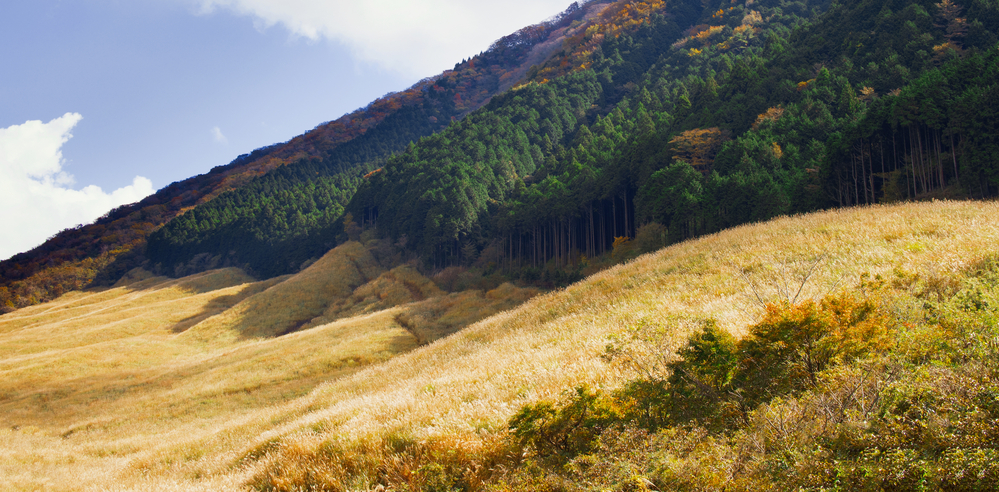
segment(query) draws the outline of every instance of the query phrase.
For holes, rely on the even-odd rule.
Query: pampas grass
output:
[[[105,490],[239,490],[254,486],[293,489],[323,482],[357,490],[374,486],[377,477],[362,473],[372,462],[401,480],[423,480],[412,464],[447,449],[461,449],[484,460],[500,446],[505,422],[524,404],[555,397],[580,384],[612,389],[634,375],[629,367],[614,365],[603,356],[609,340],[650,328],[664,334],[666,347],[683,342],[698,319],[711,318],[737,336],[761,317],[762,303],[791,298],[817,298],[839,286],[855,285],[862,273],[894,275],[898,272],[957,272],[999,245],[999,207],[993,202],[934,202],[836,210],[743,226],[650,253],[559,291],[535,296],[508,285],[491,292],[439,293],[409,271],[393,270],[391,277],[368,261],[359,243],[341,246],[296,276],[266,283],[252,282],[229,270],[226,280],[149,278],[101,292],[78,292],[0,318],[0,472],[10,489]],[[422,340],[396,320],[455,320],[459,327],[489,306],[505,310],[443,338]],[[301,322],[299,331],[276,337]]]

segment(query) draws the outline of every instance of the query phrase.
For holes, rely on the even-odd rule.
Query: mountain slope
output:
[[[233,175],[194,208],[152,233],[144,250],[142,238],[181,210],[175,206],[144,221],[134,215],[102,234],[106,247],[61,248],[75,233],[9,265],[2,300],[6,310],[97,279],[106,284],[140,263],[160,273],[178,276],[220,266],[238,266],[261,278],[293,272],[349,238],[351,228],[371,229],[419,254],[427,268],[467,265],[486,271],[499,266],[510,278],[576,278],[589,259],[611,252],[619,238],[639,238],[639,227],[652,221],[665,227],[667,243],[751,221],[834,206],[936,197],[990,197],[996,193],[995,88],[999,7],[980,0],[959,4],[904,0],[889,2],[769,1],[722,5],[684,0],[634,2],[622,1],[572,7],[558,18],[499,40],[489,52],[292,141],[235,161]],[[466,114],[470,116],[407,148],[408,143]],[[640,242],[662,242],[650,228]],[[23,277],[49,264],[33,281]]]
[[[297,243],[295,224],[289,229],[283,218],[271,222],[262,229],[233,226],[233,221],[252,221],[266,205],[254,196],[275,187],[274,182],[298,181],[304,176],[316,183],[302,183],[290,192],[292,196],[311,192],[319,185],[328,199],[283,212],[293,217],[304,213],[311,226],[318,222],[327,229],[339,216],[359,177],[410,142],[446,127],[452,120],[459,119],[520,80],[529,67],[559,47],[568,25],[598,12],[603,1],[595,1],[582,8],[576,3],[557,17],[500,39],[487,51],[456,65],[454,70],[423,80],[403,92],[389,94],[354,112],[318,127],[285,143],[268,146],[240,156],[227,165],[214,168],[208,173],[171,184],[136,204],[120,207],[90,225],[64,230],[36,248],[0,262],[0,313],[38,303],[91,284],[109,285],[144,261],[146,238],[160,227],[193,209],[208,216],[213,227],[222,228],[206,239],[212,248],[219,249],[218,238],[233,238],[234,228],[245,247],[268,249],[274,241],[284,245]],[[204,248],[195,244],[171,253],[184,258],[184,266],[164,272],[176,276],[232,262],[213,252],[185,268]],[[266,277],[295,270],[305,259],[319,257],[337,242],[330,238],[314,240],[311,249],[269,270],[256,265]],[[257,179],[296,162],[300,164],[262,183]],[[221,222],[213,210],[227,209]],[[213,205],[207,205],[221,195],[229,195]],[[239,267],[250,263],[242,258]],[[239,193],[248,186],[253,190]]]
[[[720,5],[675,1],[616,2],[567,29],[562,49],[527,73],[528,81],[496,97],[461,121],[404,149],[362,179],[344,207],[343,222],[327,215],[320,224],[304,215],[313,208],[311,193],[297,195],[230,228],[213,226],[214,217],[195,215],[171,224],[152,236],[148,255],[166,271],[195,265],[198,253],[224,264],[244,265],[266,276],[287,272],[349,236],[348,228],[368,229],[419,254],[428,269],[466,265],[486,271],[498,267],[511,278],[569,278],[632,238],[649,244],[664,230],[668,243],[752,221],[830,207],[937,197],[988,197],[996,194],[995,89],[999,8],[981,0],[948,9],[929,1],[866,2],[772,1]],[[262,200],[277,198],[278,191],[247,191]],[[651,222],[658,224],[639,240],[639,228]],[[294,230],[294,241],[269,231]],[[216,215],[222,217],[225,203],[219,200]]]
[[[845,209],[749,225],[674,246],[594,276],[567,289],[544,295],[439,341],[395,357],[416,346],[415,339],[392,320],[399,306],[307,329],[281,337],[232,342],[219,337],[196,337],[197,325],[177,335],[169,327],[211,309],[223,309],[262,291],[268,284],[249,284],[234,270],[221,270],[181,280],[154,278],[101,293],[72,293],[48,305],[23,309],[0,320],[5,357],[1,470],[15,488],[29,488],[45,483],[67,491],[118,484],[123,489],[237,490],[247,484],[270,491],[312,486],[368,488],[377,485],[428,484],[433,463],[447,465],[447,449],[462,449],[462,468],[503,458],[506,421],[524,404],[552,399],[578,384],[614,389],[638,373],[607,358],[607,343],[641,334],[654,334],[658,353],[669,354],[708,317],[738,337],[765,311],[759,301],[778,301],[803,283],[801,299],[821,297],[831,290],[855,288],[865,273],[893,276],[899,272],[941,284],[993,254],[998,235],[995,202],[939,202]],[[127,313],[143,313],[147,326],[131,328]],[[466,479],[488,480],[487,466]],[[377,462],[397,464],[371,474]]]
[[[104,272],[131,271],[116,288],[75,293],[1,316],[0,471],[18,488],[190,490],[483,490],[901,488],[993,489],[999,483],[995,328],[999,303],[996,202],[939,201],[941,197],[995,196],[999,8],[991,1],[696,1],[624,1],[588,5],[556,30],[523,31],[490,54],[513,53],[525,78],[499,76],[475,92],[483,106],[390,156],[377,153],[384,142],[433,125],[428,115],[464,110],[460,78],[427,80],[414,105],[399,105],[362,134],[320,155],[303,139],[274,157],[281,166],[205,201],[149,236],[147,249],[120,256]],[[565,285],[594,271],[598,273],[545,296],[529,285]],[[461,63],[455,73],[484,70],[478,59]],[[489,98],[490,86],[512,89]]]
[[[996,165],[994,83],[999,53],[989,29],[999,13],[995,5],[971,2],[966,11],[978,14],[976,35],[951,36],[943,9],[929,2],[840,2],[823,14],[826,2],[759,2],[720,9],[706,7],[683,33],[670,7],[691,2],[668,2],[647,16],[636,30],[603,39],[587,56],[588,62],[564,76],[528,85],[495,98],[478,113],[390,159],[383,172],[367,178],[347,208],[356,216],[372,217],[379,232],[392,238],[404,237],[431,264],[457,264],[490,248],[502,252],[502,263],[554,269],[576,269],[582,260],[610,251],[618,237],[637,238],[639,226],[651,221],[664,225],[672,242],[751,221],[834,206],[945,196],[994,196],[998,183],[992,177]],[[854,39],[869,30],[879,34],[870,52]],[[593,37],[607,27],[592,25]]]

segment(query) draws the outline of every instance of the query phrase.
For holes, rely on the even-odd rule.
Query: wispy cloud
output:
[[[207,13],[222,10],[252,17],[260,29],[280,24],[294,34],[313,40],[326,39],[343,43],[351,48],[358,58],[407,75],[424,76],[433,75],[488,47],[491,42],[522,27],[539,22],[565,9],[572,0],[508,0],[501,2],[482,2],[477,0],[180,0],[196,3],[199,13]]]
[[[0,216],[0,259],[4,259],[38,245],[60,230],[80,224],[90,222],[117,206],[137,201],[153,192],[151,180],[137,175],[131,184],[107,194],[94,184],[78,190],[70,188],[74,181],[72,176],[63,171],[62,145],[72,137],[71,130],[83,117],[78,113],[68,113],[47,123],[35,120],[0,129],[0,207],[4,211]]]
[[[223,144],[228,144],[228,140],[226,136],[222,132],[218,126],[214,126],[211,131],[213,137],[216,142]]]

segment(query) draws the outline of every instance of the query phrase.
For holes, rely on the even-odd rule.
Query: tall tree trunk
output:
[[[917,174],[918,180],[917,178],[916,183],[922,185],[922,192],[926,192],[924,176],[922,172],[922,163],[919,154],[917,134],[917,131],[915,127],[910,127],[910,151],[912,155],[912,160],[914,164],[914,169]],[[917,187],[917,194],[920,193],[918,185]]]
[[[837,184],[837,188],[839,204],[841,207],[845,205],[844,201],[843,188],[843,184],[842,171],[838,165],[836,170]]]
[[[630,228],[629,223],[628,211],[627,186],[625,186],[623,193],[624,222],[625,231],[624,236],[628,237],[632,237]]]
[[[896,137],[896,131],[893,127],[892,131],[893,143],[893,159],[894,163],[893,171],[897,171],[899,166],[898,157]],[[909,187],[909,181],[906,176],[907,192],[907,198],[911,198],[913,195]]]
[[[951,150],[951,155],[953,163],[955,176],[955,183],[960,184],[959,180],[958,167],[956,159],[956,151],[954,143],[953,132],[950,136]]]
[[[935,131],[935,143],[939,173],[941,184],[942,187],[946,187],[946,182],[944,174],[944,167],[942,157],[942,147],[941,140],[940,131]]]
[[[879,137],[879,149],[881,164],[882,186],[882,194],[884,198],[885,180],[885,154],[883,146],[884,142],[884,138],[882,133]]]
[[[910,125],[909,130],[909,160],[912,164],[912,187],[915,192],[914,197],[919,195],[919,178],[921,177],[919,174],[918,159],[916,154],[915,137],[913,134],[913,129]]]
[[[508,272],[513,270],[514,249],[513,244],[513,232],[509,236],[509,251]]]
[[[851,158],[852,174],[854,185],[854,193],[853,197],[855,204],[859,203],[859,184],[857,174],[856,156],[851,151]]]
[[[875,175],[873,166],[874,162],[873,149],[873,140],[869,144],[870,155],[869,155],[867,160],[869,169],[868,177],[868,181],[870,192],[870,203],[872,204],[876,203],[875,197],[874,176]]]
[[[594,222],[593,211],[593,206],[592,201],[589,204],[589,238],[587,248],[589,257],[593,257],[595,248]]]
[[[616,197],[612,197],[612,204],[613,226],[613,237],[617,237],[618,229],[617,225],[616,202]]]
[[[923,137],[921,129],[917,125],[916,129],[917,145],[921,166],[924,178],[924,190],[929,192],[932,188],[932,183],[931,179],[932,175],[929,171],[929,165],[927,156],[924,152],[923,143]]]
[[[870,204],[870,191],[868,188],[868,184],[867,173],[865,159],[865,143],[863,137],[860,140],[860,154],[859,158],[860,162],[861,178],[863,182],[864,186],[863,190],[864,192],[864,200],[865,204]]]

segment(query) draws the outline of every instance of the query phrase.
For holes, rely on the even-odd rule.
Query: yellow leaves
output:
[[[629,255],[632,249],[632,245],[631,238],[626,236],[619,237],[615,237],[612,247],[612,257],[619,260],[621,257]]]
[[[949,48],[952,46],[950,42],[949,41],[947,42],[939,45],[933,46],[933,48],[932,49],[935,55],[940,54],[944,52]]]
[[[692,48],[689,53],[689,57],[694,57],[699,55],[703,53],[703,50],[694,48]]]
[[[953,56],[960,56],[963,51],[959,45],[951,41],[944,42],[945,43],[932,47],[933,55],[933,59],[935,63],[940,63]]]
[[[672,138],[669,143],[673,150],[675,160],[683,160],[699,171],[706,172],[710,167],[717,152],[728,137],[724,132],[716,127],[710,128],[688,130]]]
[[[762,124],[766,122],[776,122],[783,116],[785,111],[782,106],[770,107],[766,112],[759,115],[758,116],[752,127],[755,130]]]
[[[773,141],[772,146],[772,150],[773,154],[777,159],[781,159],[783,157],[783,153],[782,149],[778,143]]]
[[[750,10],[744,17],[742,21],[742,26],[751,26],[757,24],[763,23],[763,19],[761,15],[758,11]]]
[[[622,246],[626,246],[631,240],[631,238],[627,236],[621,236],[619,237],[615,237],[612,247],[616,249]]]
[[[872,100],[877,97],[877,95],[874,89],[866,86],[861,89],[861,94],[860,99],[864,101],[868,101]]]
[[[797,83],[797,89],[799,92],[805,90],[809,85],[813,84],[816,80],[817,79],[809,79],[809,80]]]
[[[712,36],[721,32],[724,28],[724,26],[710,26],[709,28],[696,34],[697,35],[692,36],[693,39],[697,39],[701,41],[706,41]]]

